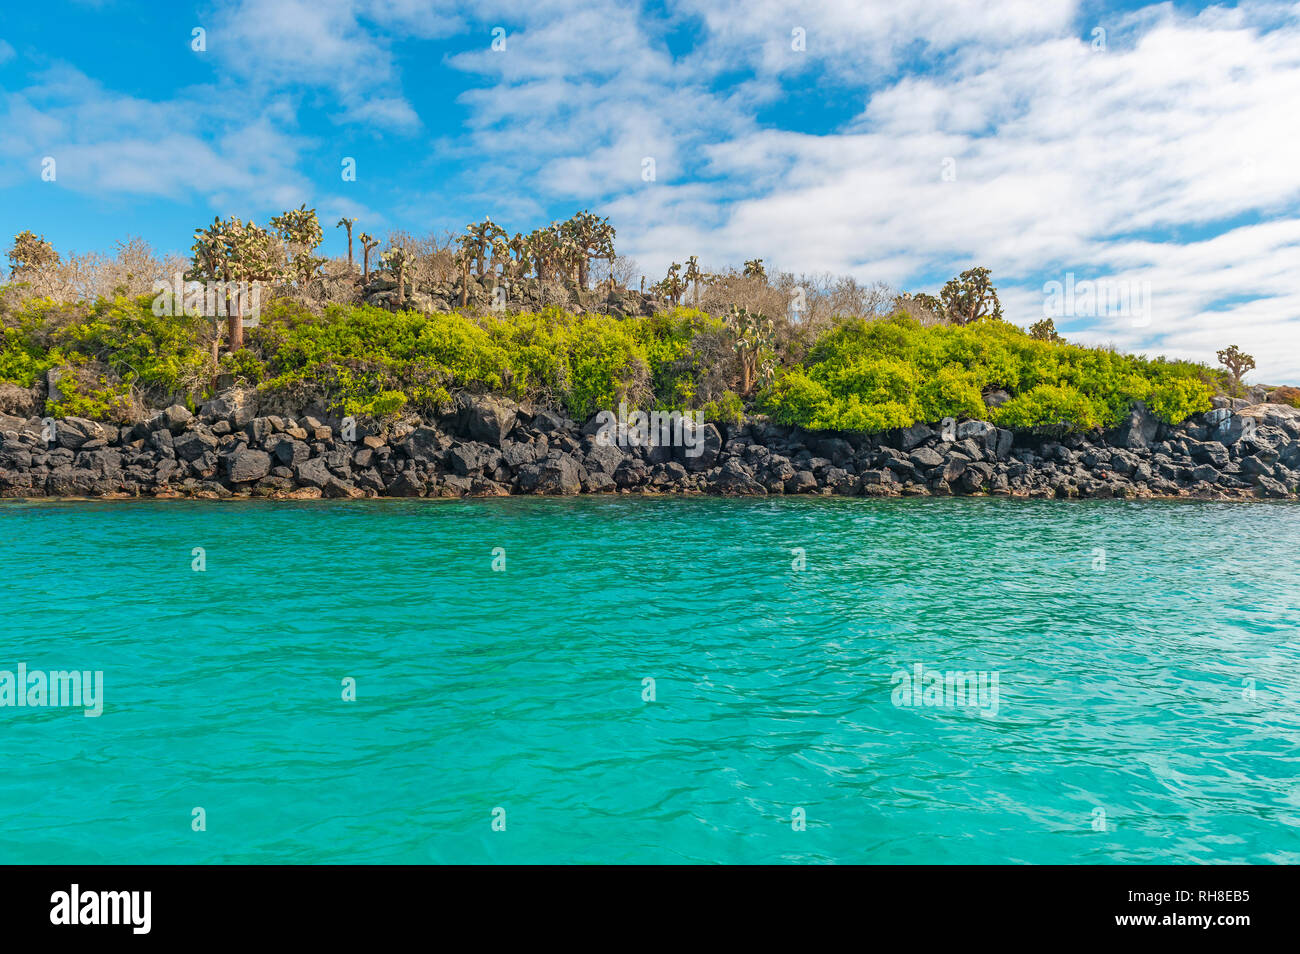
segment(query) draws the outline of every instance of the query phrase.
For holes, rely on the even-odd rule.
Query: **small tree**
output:
[[[28,229],[16,235],[7,257],[10,264],[11,279],[15,281],[21,280],[43,269],[59,264],[60,258],[53,246],[42,236],[38,237]]]
[[[251,222],[240,225],[236,220],[232,276],[236,281],[252,283],[267,283],[283,280],[285,274],[273,234]],[[228,317],[228,334],[230,351],[237,351],[243,347],[243,324],[245,297],[242,292],[236,296],[236,313]]]
[[[341,217],[335,227],[346,227],[348,246],[348,265],[350,270],[353,266],[353,240],[352,236],[353,228],[357,220],[356,218],[351,218]]]
[[[687,284],[693,286],[694,296],[694,305],[698,309],[700,300],[700,285],[703,275],[698,266],[698,257],[692,254],[687,261],[684,277]]]
[[[369,282],[369,259],[371,251],[379,245],[379,241],[367,233],[363,232],[358,236],[363,249],[363,285]]]
[[[1029,336],[1037,340],[1051,342],[1059,342],[1063,340],[1055,328],[1053,318],[1047,317],[1036,322],[1030,326],[1029,332]]]
[[[291,210],[272,218],[271,224],[285,244],[289,267],[300,288],[304,288],[325,260],[312,254],[324,238],[315,209],[306,209],[305,204],[296,210]]]
[[[962,272],[957,278],[951,279],[946,283],[940,294],[945,316],[955,324],[964,326],[986,318],[997,320],[1003,316],[995,287],[991,284],[989,268],[977,267]]]
[[[775,369],[773,354],[775,343],[775,329],[771,319],[760,313],[750,313],[747,308],[731,305],[725,319],[727,327],[734,337],[733,348],[739,357],[741,369],[740,396],[744,397],[749,395],[758,382],[770,383]]]
[[[550,227],[536,229],[524,239],[527,256],[532,259],[536,276],[539,282],[547,278],[555,264],[560,250],[558,227],[553,222]]]
[[[592,258],[612,259],[614,255],[613,242],[615,232],[606,219],[582,209],[558,227],[561,237],[567,240],[568,258],[575,268],[575,282],[580,290],[587,290],[590,276],[590,263]]]
[[[272,234],[250,221],[245,223],[236,218],[222,220],[218,216],[210,227],[196,230],[188,279],[223,283],[226,295],[230,295],[229,282],[249,283],[277,281],[284,276]],[[245,297],[241,288],[234,296],[235,308],[227,314],[228,349],[233,352],[243,348],[243,325]],[[215,363],[219,353],[219,331],[214,330],[212,354]]]
[[[478,246],[477,241],[473,235],[467,233],[459,238],[459,247],[454,256],[455,262],[459,264],[461,272],[461,308],[468,307],[469,286],[471,274],[471,269],[475,262],[478,252]]]
[[[517,232],[509,242],[508,247],[509,251],[513,256],[509,261],[509,279],[514,280],[521,278],[527,273],[529,264],[528,242],[522,234]]]
[[[1234,394],[1240,392],[1244,374],[1254,369],[1256,365],[1254,357],[1241,351],[1235,344],[1217,352],[1218,361],[1226,368],[1230,376],[1231,389]]]
[[[654,286],[652,290],[669,299],[674,307],[678,306],[682,294],[687,286],[681,275],[682,265],[675,262],[670,265],[666,277]]]
[[[474,252],[477,278],[484,277],[488,256],[496,240],[505,237],[507,233],[485,216],[483,223],[470,223],[466,228],[466,235]]]
[[[743,271],[743,276],[755,278],[766,281],[767,277],[762,258],[745,261]]]

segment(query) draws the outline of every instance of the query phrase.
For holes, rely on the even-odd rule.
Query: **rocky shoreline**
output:
[[[197,415],[176,404],[135,425],[119,426],[75,418],[53,421],[0,414],[0,497],[269,497],[273,498],[452,497],[598,493],[762,495],[799,494],[884,497],[982,494],[1034,498],[1294,498],[1300,485],[1300,408],[1217,399],[1217,408],[1174,427],[1160,423],[1139,404],[1122,426],[1109,431],[1055,439],[1011,432],[979,420],[923,425],[876,435],[808,432],[755,417],[735,425],[706,424],[692,455],[682,446],[619,447],[599,440],[596,419],[581,425],[554,411],[492,396],[460,395],[454,410],[434,420],[380,423],[266,412],[255,395],[230,389],[201,406]]]

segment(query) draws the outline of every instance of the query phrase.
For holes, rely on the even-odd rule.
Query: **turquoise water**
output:
[[[824,500],[610,499],[302,502],[6,502],[0,505],[0,668],[103,670],[105,703],[98,719],[71,708],[0,708],[0,862],[1054,862],[1075,863],[1300,862],[1300,507],[1283,504],[828,499]],[[895,672],[925,670],[997,673],[998,707],[894,705]],[[356,679],[356,701],[342,701],[344,678]],[[205,809],[206,831],[192,831],[194,808]],[[193,571],[194,547],[205,550],[206,571]],[[505,571],[492,570],[495,547],[505,548]],[[504,809],[505,831],[493,831],[494,809]]]

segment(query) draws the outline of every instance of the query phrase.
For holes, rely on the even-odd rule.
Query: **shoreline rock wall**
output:
[[[1050,439],[1009,432],[979,419],[958,422],[947,429],[925,424],[877,435],[808,432],[752,417],[739,425],[705,425],[698,456],[671,446],[619,447],[598,441],[596,420],[581,425],[556,412],[491,396],[459,396],[455,411],[433,420],[379,424],[259,412],[255,396],[228,390],[202,406],[198,415],[173,405],[134,426],[122,427],[74,418],[57,421],[52,429],[40,419],[0,415],[0,497],[201,497],[259,496],[280,498],[439,497],[621,493],[757,495],[808,494],[884,497],[984,494],[1031,498],[1186,497],[1203,499],[1294,498],[1300,485],[1300,410],[1285,405],[1232,402],[1173,427],[1160,423],[1139,405],[1122,426],[1101,434]]]

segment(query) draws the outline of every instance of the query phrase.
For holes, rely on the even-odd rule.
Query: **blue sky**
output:
[[[1141,315],[1079,303],[1056,321],[1075,340],[1211,361],[1217,348],[1235,342],[1259,358],[1258,379],[1300,381],[1300,3],[1146,4],[1043,0],[779,3],[768,0],[456,4],[411,0],[273,0],[170,5],[105,1],[9,5],[0,26],[0,233],[33,228],[65,250],[103,250],[138,234],[162,251],[185,251],[194,228],[219,214],[258,219],[305,202],[331,224],[346,213],[370,232],[458,229],[484,215],[523,231],[586,207],[612,218],[620,248],[652,276],[692,253],[713,269],[756,256],[793,273],[843,273],[912,290],[936,290],[945,278],[976,263],[992,267],[1009,318],[1026,325],[1044,314],[1046,283],[1075,279],[1143,306]],[[327,228],[326,251],[343,252],[343,233]],[[345,156],[356,160],[356,182],[340,178]],[[40,177],[46,156],[55,159],[55,181]],[[192,50],[194,29],[204,29],[205,50]],[[495,28],[504,30],[505,50],[491,48]]]

